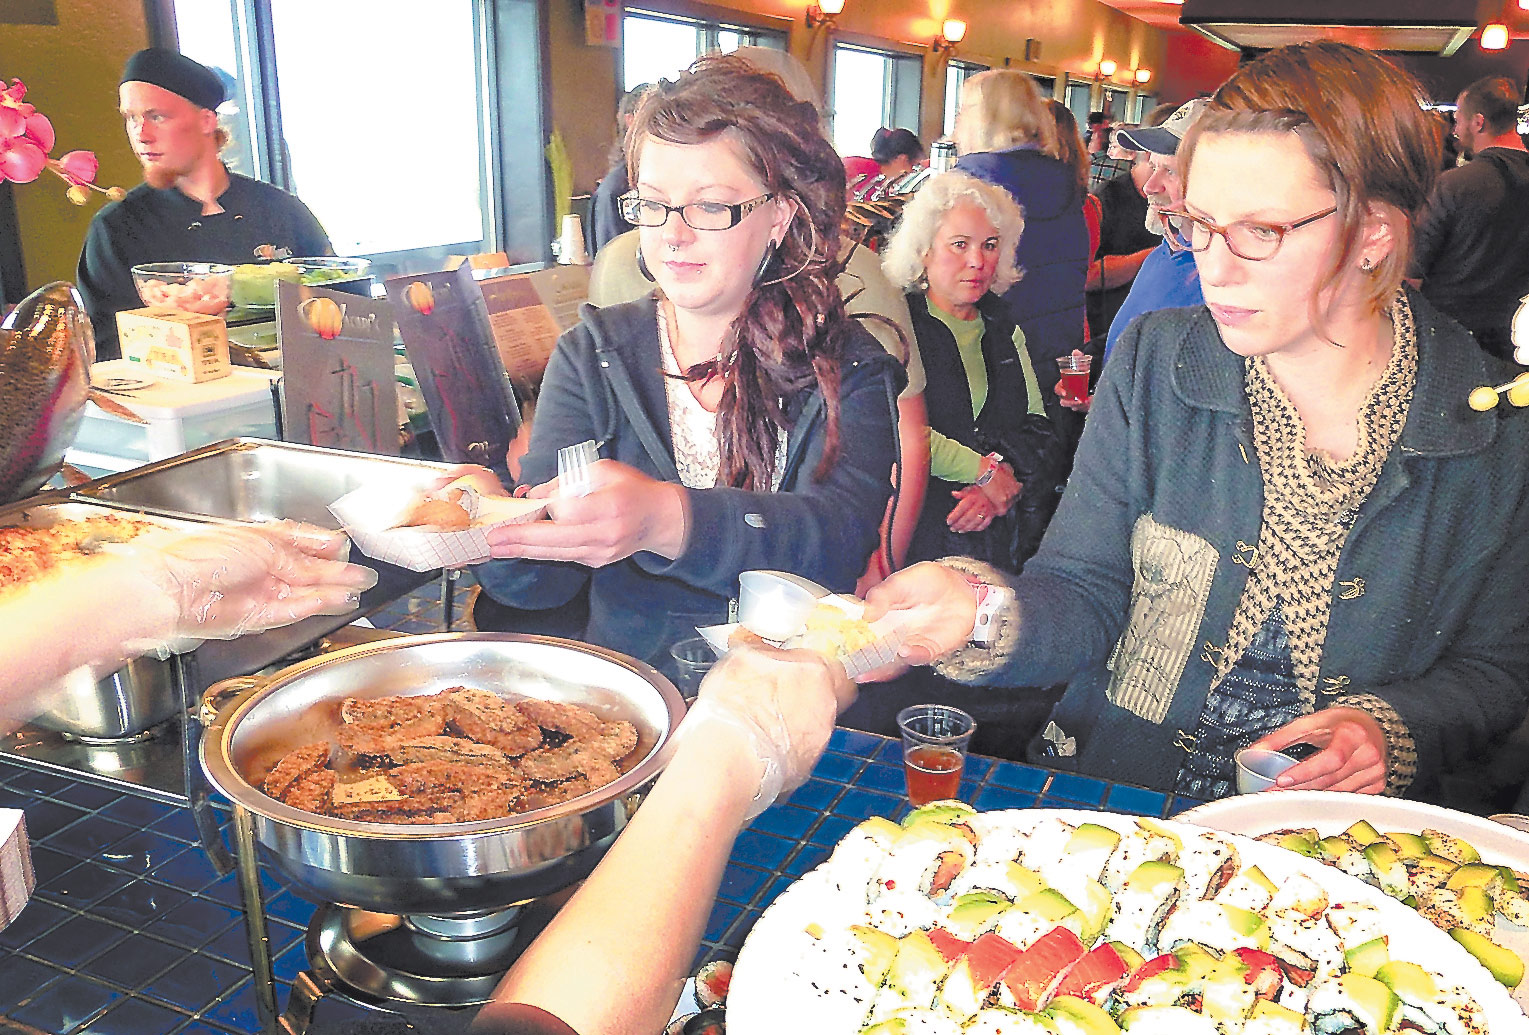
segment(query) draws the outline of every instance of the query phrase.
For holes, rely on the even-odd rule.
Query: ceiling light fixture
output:
[[[1509,31],[1507,25],[1501,22],[1494,22],[1483,26],[1481,34],[1480,45],[1483,50],[1494,51],[1501,51],[1507,48],[1509,40]]]
[[[1152,71],[1148,68],[1143,67],[1135,70],[1134,75],[1134,79],[1137,84],[1145,85],[1152,79]]]
[[[953,53],[959,43],[963,40],[967,30],[967,23],[959,19],[946,19],[943,24],[941,34],[935,38],[932,44],[932,48],[935,53],[949,55]]]

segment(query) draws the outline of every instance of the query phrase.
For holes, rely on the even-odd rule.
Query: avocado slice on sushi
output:
[[[1188,1008],[1177,1006],[1138,1005],[1129,1007],[1122,1011],[1117,1019],[1121,1030],[1132,1035],[1218,1035],[1218,1029],[1211,1019]]]
[[[1322,1032],[1338,1032],[1356,1030],[1368,1035],[1384,1035],[1393,1026],[1400,1008],[1400,1001],[1394,992],[1380,980],[1353,973],[1346,973],[1315,984],[1311,991],[1306,1012],[1315,1031]]]
[[[907,1005],[928,1007],[932,1005],[939,987],[949,970],[949,965],[924,931],[916,930],[901,939],[898,952],[888,972],[885,989]]]
[[[1372,883],[1379,887],[1388,896],[1399,899],[1410,893],[1407,881],[1407,871],[1393,846],[1383,841],[1377,841],[1364,846],[1363,855],[1373,875]]]
[[[1060,1035],[1118,1035],[1120,1029],[1112,1017],[1101,1007],[1083,999],[1060,994],[1046,1009],[1045,1013],[1051,1018]]]
[[[1054,924],[1059,924],[1077,912],[1077,907],[1061,892],[1053,888],[1047,888],[1030,895],[1016,904],[1019,909],[1032,913]]]
[[[862,925],[852,925],[849,930],[861,947],[857,965],[873,988],[880,987],[884,982],[899,952],[900,946],[899,940],[886,933],[871,927]]]
[[[1255,1005],[1243,1031],[1243,1035],[1299,1035],[1304,1029],[1304,1017],[1296,1011],[1270,1001],[1260,999]]]
[[[1145,957],[1133,947],[1122,941],[1111,941],[1107,943],[1113,948],[1124,962],[1129,972],[1135,972],[1145,961]]]
[[[1499,867],[1482,863],[1468,863],[1459,866],[1450,876],[1445,885],[1449,889],[1458,891],[1468,887],[1481,887],[1487,889],[1489,893],[1502,884],[1502,873]]]
[[[983,1008],[961,1031],[961,1035],[1058,1035],[1058,1030],[1050,1017],[1042,1014],[1027,1013],[1000,1005]]]
[[[1117,831],[1099,824],[1085,823],[1078,826],[1067,841],[1065,853],[1058,864],[1097,880],[1121,839],[1121,835]]]
[[[1260,837],[1259,840],[1267,841],[1281,848],[1309,857],[1315,857],[1317,852],[1316,845],[1318,839],[1315,830],[1292,830],[1278,832]]]
[[[1479,853],[1470,843],[1441,831],[1424,828],[1421,833],[1433,854],[1442,856],[1458,864],[1476,863],[1481,861]]]
[[[1256,989],[1246,978],[1246,968],[1236,956],[1228,954],[1213,965],[1201,984],[1201,1012],[1215,1023],[1220,1031],[1241,1031],[1257,1000]]]
[[[1418,964],[1402,961],[1391,961],[1377,973],[1377,978],[1393,990],[1401,1002],[1400,1019],[1402,1024],[1433,1035],[1466,1035],[1481,1028],[1476,1016],[1480,1008],[1456,991],[1446,994],[1439,988],[1434,976]]]
[[[1003,913],[1012,908],[1011,903],[1001,895],[988,891],[975,891],[958,896],[955,900],[945,922],[947,929],[956,936],[968,940],[974,940],[994,927]]]
[[[1395,847],[1399,857],[1405,861],[1417,860],[1431,854],[1432,851],[1427,842],[1421,835],[1408,832],[1389,832],[1384,835]]]
[[[976,808],[961,802],[945,800],[926,804],[914,809],[903,819],[903,826],[908,827],[925,820],[948,824],[961,822],[976,814]]]
[[[1362,847],[1352,837],[1342,834],[1321,838],[1316,845],[1318,859],[1368,883],[1375,882],[1370,865],[1363,854]]]
[[[1498,982],[1511,989],[1515,988],[1522,982],[1525,971],[1525,962],[1516,953],[1494,942],[1484,935],[1462,928],[1456,928],[1449,931],[1451,937],[1474,956],[1492,975]]]
[[[1432,1001],[1438,998],[1439,991],[1433,977],[1418,964],[1408,961],[1390,960],[1376,971],[1375,977],[1405,1001]]]
[[[1382,836],[1371,824],[1364,820],[1360,819],[1348,827],[1344,832],[1362,847],[1380,840]]]
[[[1087,919],[1062,893],[1053,888],[1047,888],[1022,900],[1000,918],[995,930],[1022,947],[1028,947],[1056,927],[1065,927],[1081,939]]]
[[[1386,938],[1378,937],[1346,950],[1344,955],[1347,968],[1350,972],[1356,973],[1369,977],[1375,977],[1378,970],[1390,961],[1388,945]]]
[[[897,1011],[891,1016],[860,1030],[860,1035],[961,1035],[961,1029],[954,1021],[927,1008],[905,1008]]]

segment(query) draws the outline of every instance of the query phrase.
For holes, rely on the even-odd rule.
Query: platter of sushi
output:
[[[1529,834],[1490,820],[1420,802],[1358,794],[1284,790],[1274,795],[1243,795],[1189,809],[1179,818],[1214,828],[1257,838],[1341,869],[1409,905],[1478,954],[1514,995],[1521,1007],[1529,1007],[1529,982],[1523,981],[1529,950]]]
[[[1293,851],[1195,825],[1102,812],[1033,809],[980,813],[959,802],[938,802],[913,810],[901,823],[873,817],[848,832],[827,860],[789,887],[760,917],[739,953],[727,1002],[727,1030],[732,1035],[1272,1035],[1414,1032],[1436,1035],[1529,1034],[1529,1022],[1505,988],[1471,952],[1409,908],[1360,880]]]

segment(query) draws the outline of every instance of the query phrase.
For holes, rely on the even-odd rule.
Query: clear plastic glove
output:
[[[190,535],[144,538],[113,552],[138,568],[145,585],[150,589],[142,603],[158,620],[150,623],[146,639],[151,646],[181,650],[198,640],[231,638],[296,622],[317,614],[344,614],[358,607],[360,593],[376,584],[378,575],[370,569],[343,561],[350,543],[342,534],[292,522],[255,528],[218,528]]]
[[[837,715],[854,700],[856,691],[842,666],[806,649],[786,651],[768,647],[742,647],[733,649],[714,666],[701,685],[698,699],[679,727],[678,739],[736,737],[760,764],[759,784],[744,822],[750,820],[805,781],[827,745]]]

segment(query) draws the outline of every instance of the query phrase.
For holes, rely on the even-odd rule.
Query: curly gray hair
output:
[[[919,287],[925,275],[925,258],[933,246],[935,236],[948,213],[959,204],[968,203],[978,206],[998,231],[1000,260],[991,290],[1001,294],[1021,278],[1024,272],[1016,265],[1015,252],[1024,228],[1023,209],[1005,189],[985,182],[963,171],[951,170],[930,178],[906,205],[883,253],[882,267],[889,279],[905,291]]]

